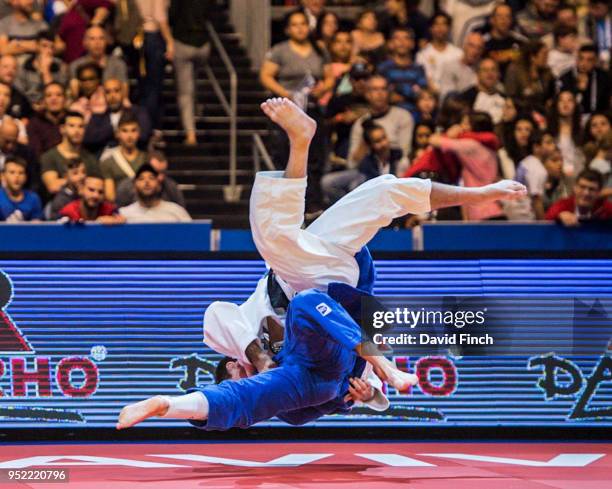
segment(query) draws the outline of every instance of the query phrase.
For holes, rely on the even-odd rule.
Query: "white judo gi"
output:
[[[380,229],[396,218],[408,214],[422,214],[430,211],[431,180],[398,178],[391,175],[383,175],[366,182],[339,200],[306,229],[302,229],[305,202],[306,178],[285,179],[283,171],[267,171],[257,173],[250,200],[250,225],[256,248],[276,275],[277,281],[289,299],[299,292],[313,288],[326,292],[329,284],[336,281],[356,287],[359,277],[359,267],[354,257],[374,236]],[[207,308],[204,318],[204,342],[217,352],[237,359],[245,365],[251,365],[245,351],[249,344],[263,336],[266,318],[271,317],[284,325],[284,318],[275,311],[270,302],[267,286],[267,277],[263,277],[248,300],[241,305],[224,302],[214,302]],[[380,393],[381,381],[372,373],[369,363],[363,375]],[[382,410],[389,406],[388,400],[377,395],[379,402],[369,403],[372,408]]]

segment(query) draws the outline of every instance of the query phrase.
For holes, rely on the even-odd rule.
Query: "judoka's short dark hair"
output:
[[[227,369],[227,363],[236,361],[237,360],[227,356],[220,360],[216,367],[214,375],[215,383],[218,384],[225,380],[229,379],[230,377],[229,373]]]

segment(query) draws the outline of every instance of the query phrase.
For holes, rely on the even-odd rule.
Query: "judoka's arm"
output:
[[[204,342],[212,349],[221,354],[238,360],[245,365],[253,363],[247,354],[247,349],[251,346],[251,354],[253,354],[253,343],[259,345],[258,341],[259,326],[251,321],[240,320],[239,309],[237,305],[225,302],[214,302],[207,308],[204,318]]]

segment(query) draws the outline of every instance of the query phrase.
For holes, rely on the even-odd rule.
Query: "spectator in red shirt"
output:
[[[550,207],[545,216],[547,220],[556,220],[566,226],[577,226],[580,222],[596,220],[612,220],[612,204],[605,199],[599,197],[602,187],[602,176],[596,171],[588,169],[583,171],[578,176],[574,188],[574,194],[569,197],[559,200]]]
[[[80,193],[80,199],[67,204],[59,213],[60,217],[65,217],[69,218],[71,222],[96,222],[106,224],[120,224],[125,222],[125,218],[117,214],[117,209],[113,204],[104,200],[104,180],[100,175],[89,175],[86,177]]]

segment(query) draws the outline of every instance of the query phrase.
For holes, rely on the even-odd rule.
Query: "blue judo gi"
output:
[[[360,327],[346,309],[329,295],[315,290],[309,290],[297,294],[291,302],[287,312],[284,347],[275,358],[280,367],[237,381],[224,381],[217,385],[209,385],[190,390],[203,392],[209,402],[209,413],[207,421],[190,421],[196,426],[206,430],[225,430],[235,427],[246,428],[256,423],[276,416],[291,424],[304,424],[326,414],[349,412],[351,406],[342,400],[348,391],[349,378],[360,375],[366,363],[356,355],[355,348],[362,340]],[[345,296],[367,294],[344,284],[332,284]]]

